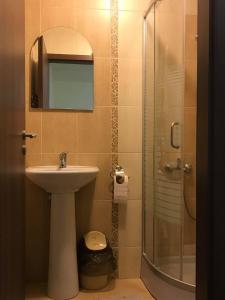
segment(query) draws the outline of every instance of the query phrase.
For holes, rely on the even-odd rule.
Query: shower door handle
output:
[[[181,147],[176,145],[175,146],[174,139],[174,130],[175,126],[179,126],[180,124],[177,122],[173,122],[171,125],[170,141],[171,147],[172,147],[176,149],[178,149]]]
[[[24,130],[22,132],[22,137],[25,141],[26,138],[28,138],[32,139],[37,137],[37,134],[33,133],[29,133]]]

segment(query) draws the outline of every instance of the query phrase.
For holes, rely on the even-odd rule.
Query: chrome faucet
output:
[[[177,164],[173,164],[167,163],[163,166],[165,172],[170,173],[174,171],[182,171],[183,169],[184,173],[189,174],[192,172],[192,165],[188,163],[182,164],[182,160],[179,158],[177,158],[176,163]]]
[[[66,152],[62,152],[61,154],[60,152],[59,159],[59,168],[66,168],[67,166],[67,153]]]

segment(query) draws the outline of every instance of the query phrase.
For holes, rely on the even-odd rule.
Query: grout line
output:
[[[110,106],[97,105],[96,104],[95,109],[98,108],[98,109],[101,108],[140,108],[142,107],[141,103],[140,105],[121,105],[117,104],[119,105],[108,105]]]
[[[68,155],[81,155],[79,156],[86,155],[116,155],[114,154],[123,155],[140,155],[144,152],[138,152],[136,151],[132,152],[127,151],[123,152],[116,152],[118,153],[110,152],[102,152],[104,153],[98,152],[68,152]],[[41,154],[46,155],[57,155],[61,152],[32,152],[27,154],[35,154],[35,155],[43,153]],[[188,152],[184,154],[192,154],[194,153]],[[176,154],[175,152],[171,152],[171,154]],[[150,152],[153,153],[153,152],[154,151]]]
[[[39,3],[40,3],[39,16],[40,20],[39,35],[42,33],[42,0],[40,0]]]

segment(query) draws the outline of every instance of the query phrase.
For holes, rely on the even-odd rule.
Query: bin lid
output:
[[[90,231],[92,232],[88,232],[84,237],[85,244],[88,249],[91,250],[96,251],[105,249],[107,247],[107,243],[105,235],[103,233],[96,231]]]

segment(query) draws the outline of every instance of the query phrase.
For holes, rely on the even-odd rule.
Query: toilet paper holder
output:
[[[125,172],[123,167],[119,165],[116,165],[114,169],[110,174],[110,175],[113,179],[115,175],[116,177],[116,182],[119,184],[123,184],[125,180]]]

